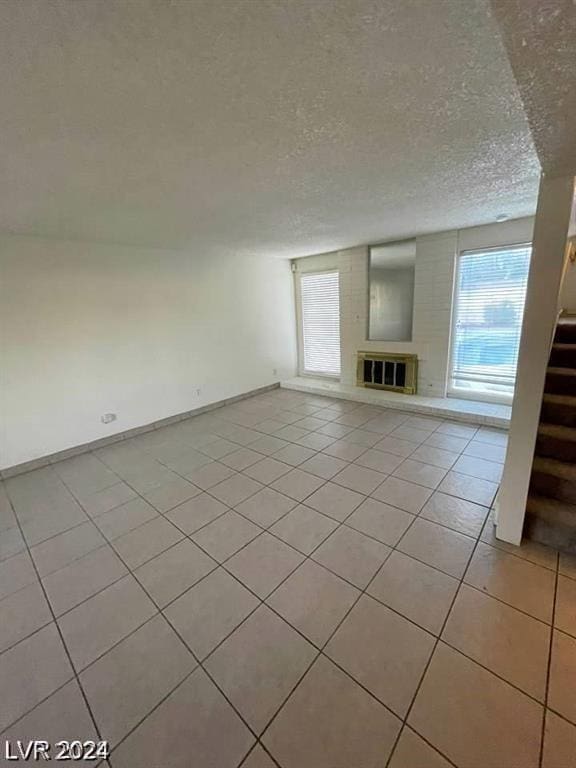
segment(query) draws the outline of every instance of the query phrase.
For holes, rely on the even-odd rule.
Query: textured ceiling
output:
[[[492,0],[493,9],[501,30],[507,52],[518,86],[543,170],[551,176],[576,174],[576,0]]]
[[[117,0],[2,0],[0,7],[0,66],[2,73],[0,231],[228,253],[295,256],[491,221],[500,212],[519,217],[534,212],[539,166],[519,95],[488,0]]]

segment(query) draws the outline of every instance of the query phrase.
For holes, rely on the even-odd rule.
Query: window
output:
[[[452,334],[450,395],[488,400],[511,401],[514,390],[519,346],[531,252],[530,244],[464,252],[458,256]]]
[[[300,275],[301,343],[301,372],[307,374],[334,376],[340,376],[340,333],[339,298],[339,272],[323,272],[321,273],[305,273]]]

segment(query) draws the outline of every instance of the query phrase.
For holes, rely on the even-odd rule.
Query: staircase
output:
[[[525,526],[525,535],[529,538],[568,552],[576,553],[576,316],[561,316],[557,325],[547,371],[526,513]]]

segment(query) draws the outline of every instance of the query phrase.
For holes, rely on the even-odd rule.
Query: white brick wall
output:
[[[423,395],[445,396],[448,364],[451,322],[451,312],[455,259],[457,251],[457,232],[448,232],[439,236],[417,237],[413,331],[413,340],[423,347],[419,357],[419,393]]]
[[[416,237],[416,259],[413,327],[413,338],[411,342],[367,341],[368,315],[368,248],[364,246],[295,260],[297,272],[338,269],[340,273],[341,355],[341,382],[352,386],[356,379],[356,353],[360,350],[417,353],[419,364],[418,393],[425,396],[445,396],[446,392],[451,322],[451,311],[456,254],[460,250],[471,247],[483,247],[531,240],[533,219],[523,219],[499,224]]]

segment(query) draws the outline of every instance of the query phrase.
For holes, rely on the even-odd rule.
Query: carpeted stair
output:
[[[547,373],[527,507],[525,534],[528,538],[576,554],[576,317],[568,315],[560,318],[556,330]]]

